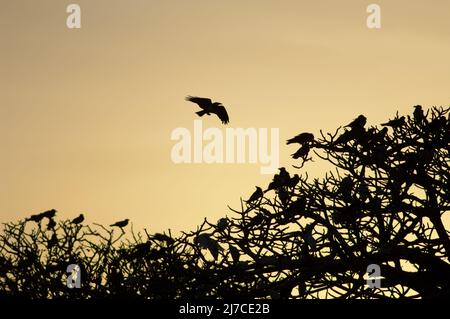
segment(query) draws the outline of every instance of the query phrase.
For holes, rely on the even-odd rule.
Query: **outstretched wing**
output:
[[[224,125],[229,123],[229,117],[225,108],[222,104],[218,104],[216,108],[214,113],[216,113]]]
[[[187,96],[185,99],[188,101],[198,104],[200,108],[204,109],[208,108],[212,105],[212,101],[210,100],[212,99],[199,97]]]

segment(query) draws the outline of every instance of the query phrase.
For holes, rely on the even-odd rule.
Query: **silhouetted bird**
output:
[[[26,219],[26,221],[33,221],[37,223],[38,223],[46,216],[44,216],[41,214],[35,214]]]
[[[70,222],[73,224],[77,224],[75,225],[82,223],[84,220],[85,219],[83,214],[81,214],[77,217],[75,218]]]
[[[51,218],[55,217],[57,211],[54,209],[50,209],[52,210],[48,210],[40,214],[42,215],[42,216],[50,219]]]
[[[217,223],[217,229],[222,232],[226,230],[228,226],[228,219],[226,218],[220,218]]]
[[[300,179],[300,178],[298,174],[294,174],[294,175],[290,180],[288,184],[288,186],[292,188],[296,186],[299,183]]]
[[[306,144],[299,148],[294,154],[290,155],[292,156],[292,158],[296,159],[300,158],[305,159],[308,155],[310,150],[310,146]]]
[[[247,203],[251,203],[255,201],[256,201],[262,197],[263,197],[264,193],[260,187],[256,186],[256,190],[255,191],[250,197],[247,201]]]
[[[365,116],[363,115],[359,115],[359,116],[352,121],[352,122],[345,126],[345,127],[349,127],[352,129],[363,128],[366,123],[367,120]]]
[[[50,239],[47,244],[49,249],[50,248],[51,248],[58,244],[58,239],[56,233],[53,233],[52,237]]]
[[[398,128],[404,125],[405,123],[405,116],[401,116],[400,118],[396,118],[389,121],[380,125],[384,126],[388,126],[394,128]]]
[[[369,143],[372,144],[381,143],[385,138],[388,131],[388,129],[387,127],[383,127],[380,131],[374,134],[373,135],[370,140]]]
[[[286,144],[298,143],[301,144],[309,143],[314,141],[314,135],[311,133],[307,133],[301,133],[298,135],[288,140]]]
[[[129,219],[124,219],[126,220],[120,221],[110,225],[110,227],[114,227],[115,226],[121,228],[125,227],[125,225],[126,227],[129,221]]]
[[[167,235],[159,233],[155,233],[153,236],[153,239],[158,241],[168,243],[166,244],[171,245],[176,241],[173,238]]]
[[[339,136],[334,143],[335,144],[345,144],[351,141],[356,137],[353,130],[347,130]]]
[[[56,221],[55,223],[54,219],[50,219],[48,223],[47,224],[47,229],[50,230],[54,229],[55,225],[56,227]]]
[[[343,195],[349,195],[352,189],[354,184],[353,181],[350,176],[347,176],[342,179],[338,188],[337,192]]]
[[[285,190],[287,189],[282,188],[280,190],[279,188],[277,195],[283,205],[286,205],[289,199],[289,193]]]
[[[416,105],[413,113],[414,119],[416,123],[421,124],[424,122],[425,118],[423,110],[421,105]]]
[[[229,245],[229,250],[232,257],[234,263],[235,263],[239,262],[240,256],[239,250],[235,247],[231,245]]]
[[[199,234],[196,238],[196,243],[201,249],[205,248],[209,250],[212,256],[216,259],[218,258],[219,250],[221,250],[221,248],[219,244],[207,234]]]
[[[187,96],[185,100],[198,104],[202,111],[200,111],[196,112],[197,115],[201,117],[206,114],[208,115],[215,114],[219,117],[223,124],[227,124],[229,121],[229,117],[227,112],[225,108],[221,103],[217,102],[212,103],[211,99],[207,98],[195,97],[191,96]]]

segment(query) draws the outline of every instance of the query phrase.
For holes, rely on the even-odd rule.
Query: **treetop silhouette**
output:
[[[267,187],[257,187],[255,192],[237,208],[230,208],[232,213],[216,222],[205,220],[193,231],[183,232],[178,236],[167,233],[134,232],[124,221],[113,224],[119,228],[83,224],[84,218],[55,222],[54,215],[42,213],[21,221],[6,223],[0,237],[0,295],[39,298],[90,298],[94,297],[175,298],[450,298],[450,237],[442,219],[450,210],[450,175],[449,171],[450,131],[449,108],[434,107],[424,112],[421,106],[416,106],[412,116],[396,116],[380,126],[366,127],[366,119],[362,114],[345,127],[315,137],[312,133],[302,133],[288,140],[288,144],[299,144],[300,148],[293,156],[299,162],[295,167],[303,171],[306,164],[314,159],[328,162],[335,167],[322,178],[310,178],[307,173],[292,174],[282,167]],[[78,289],[68,289],[65,284],[67,264],[78,264],[82,269],[82,286]],[[367,287],[367,267],[372,264],[379,264],[382,278],[380,288]]]

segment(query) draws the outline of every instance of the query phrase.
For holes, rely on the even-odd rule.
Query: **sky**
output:
[[[367,115],[369,125],[377,124],[398,113],[412,113],[412,105],[448,105],[450,96],[450,4],[448,0],[371,1],[229,0],[83,0],[64,1],[58,0],[0,0],[0,222],[12,221],[55,207],[61,219],[72,218],[83,212],[88,223],[108,224],[126,218],[131,219],[134,228],[161,231],[169,228],[175,231],[194,229],[206,216],[211,222],[232,214],[226,206],[239,208],[241,198],[248,198],[257,185],[267,185],[272,176],[259,173],[261,164],[175,164],[171,158],[171,151],[176,142],[171,139],[171,132],[180,126],[193,131],[196,107],[183,99],[187,95],[205,96],[224,103],[230,115],[230,128],[279,128],[280,164],[294,173],[289,155],[296,150],[283,144],[285,140],[301,132],[333,131],[361,114]],[[66,6],[75,2],[81,7],[81,29],[68,29]],[[368,29],[366,7],[373,2],[381,7],[381,29]],[[321,176],[329,168],[317,161],[306,166],[310,174]],[[203,126],[224,128],[216,117],[203,118]]]

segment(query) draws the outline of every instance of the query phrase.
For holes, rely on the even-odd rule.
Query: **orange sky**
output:
[[[366,27],[368,1],[171,0],[77,1],[82,11],[82,29],[72,31],[66,27],[66,7],[70,2],[56,0],[26,1],[1,1],[0,20],[0,222],[10,221],[50,208],[59,209],[61,218],[72,218],[84,211],[87,222],[109,223],[129,217],[137,229],[145,227],[153,231],[193,229],[206,215],[212,222],[229,213],[227,205],[238,207],[240,197],[248,197],[257,185],[267,184],[271,176],[260,174],[260,164],[206,164],[176,165],[170,160],[172,129],[184,126],[192,130],[195,106],[183,100],[187,94],[212,97],[227,106],[231,120],[229,127],[280,128],[280,165],[290,167],[289,154],[295,150],[284,145],[285,139],[302,131],[333,130],[361,113],[367,116],[370,124],[377,124],[398,112],[410,114],[412,105],[448,105],[450,94],[450,2],[446,0],[422,1],[376,1],[381,6],[382,28],[375,31]],[[318,161],[307,166],[309,173],[323,175],[325,167]],[[204,119],[204,127],[219,126],[217,118]]]

